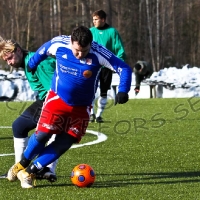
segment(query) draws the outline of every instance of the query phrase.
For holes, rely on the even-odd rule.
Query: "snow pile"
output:
[[[135,84],[135,76],[133,72],[132,77],[132,84],[131,89],[129,93],[129,99],[140,98],[150,98],[150,89],[149,85],[155,85],[156,89],[156,97],[161,98],[175,98],[192,97],[197,96],[195,97],[200,97],[200,69],[196,67],[191,68],[186,65],[182,69],[178,69],[174,67],[166,68],[159,71],[153,73],[151,77],[142,82],[139,94],[135,97],[135,90],[134,92]],[[0,101],[10,100],[19,101],[34,101],[36,98],[37,92],[32,91],[27,80],[25,76],[24,71],[15,71],[11,74],[0,69]],[[119,78],[118,74],[114,73],[113,76],[111,89],[108,94],[109,98],[115,98],[115,91],[118,91]],[[99,88],[96,94],[97,99],[99,95]]]
[[[174,67],[166,68],[163,69],[157,72],[154,72],[150,78],[145,81],[146,83],[151,84],[158,84],[166,86],[168,86],[169,89],[180,88],[184,88],[199,87],[200,85],[200,69],[196,67],[190,68],[188,68],[188,65],[184,65],[182,69],[178,69]]]
[[[36,98],[37,92],[32,91],[28,82],[24,74],[24,71],[19,71],[17,72],[15,71],[11,74],[2,70],[0,70],[0,101],[10,100],[21,101],[34,101]]]

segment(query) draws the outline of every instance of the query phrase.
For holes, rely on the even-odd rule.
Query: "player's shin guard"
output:
[[[49,145],[45,147],[41,154],[39,154],[35,161],[33,163],[39,170],[44,167],[57,160],[60,156],[60,155],[56,153],[52,145]]]
[[[29,140],[28,145],[28,146],[24,152],[24,156],[28,159],[31,160],[37,156],[42,150],[45,146],[45,143],[41,142],[38,142],[36,138],[36,133],[35,133],[33,134],[32,134]]]

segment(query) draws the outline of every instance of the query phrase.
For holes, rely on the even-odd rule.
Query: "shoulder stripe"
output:
[[[51,43],[58,42],[62,42],[68,44],[70,43],[71,37],[70,36],[62,35],[63,36],[58,36],[53,38],[51,41]]]
[[[102,55],[103,56],[108,57],[106,58],[110,58],[112,56],[112,52],[111,52],[103,46],[93,41],[91,45],[91,48],[95,51]]]

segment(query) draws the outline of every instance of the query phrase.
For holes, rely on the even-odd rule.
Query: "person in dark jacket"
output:
[[[135,90],[135,95],[136,95],[140,92],[140,88],[141,82],[147,78],[148,78],[152,75],[153,71],[152,65],[149,63],[145,61],[137,61],[134,67],[135,79],[135,84],[136,86],[134,90]]]

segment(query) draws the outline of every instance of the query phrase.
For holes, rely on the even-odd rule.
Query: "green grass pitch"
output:
[[[49,200],[137,200],[196,200],[200,199],[200,98],[184,98],[182,99],[140,99],[130,100],[126,104],[114,106],[111,100],[103,115],[105,123],[99,124],[93,123],[89,124],[88,130],[91,130],[103,133],[108,137],[106,141],[93,145],[70,149],[59,160],[57,168],[58,181],[52,184],[44,180],[38,180],[34,189],[22,189],[19,181],[14,182],[10,182],[6,179],[0,179],[0,199],[5,200],[38,200],[42,199]],[[24,109],[31,102],[0,102],[0,174],[4,174],[14,163],[14,156],[2,155],[13,153],[13,142],[11,126],[13,121]],[[71,183],[70,176],[72,170],[76,165],[82,163],[86,163],[92,166],[96,174],[96,182],[89,188],[77,188]],[[83,144],[97,139],[97,136],[87,133],[80,143]]]

